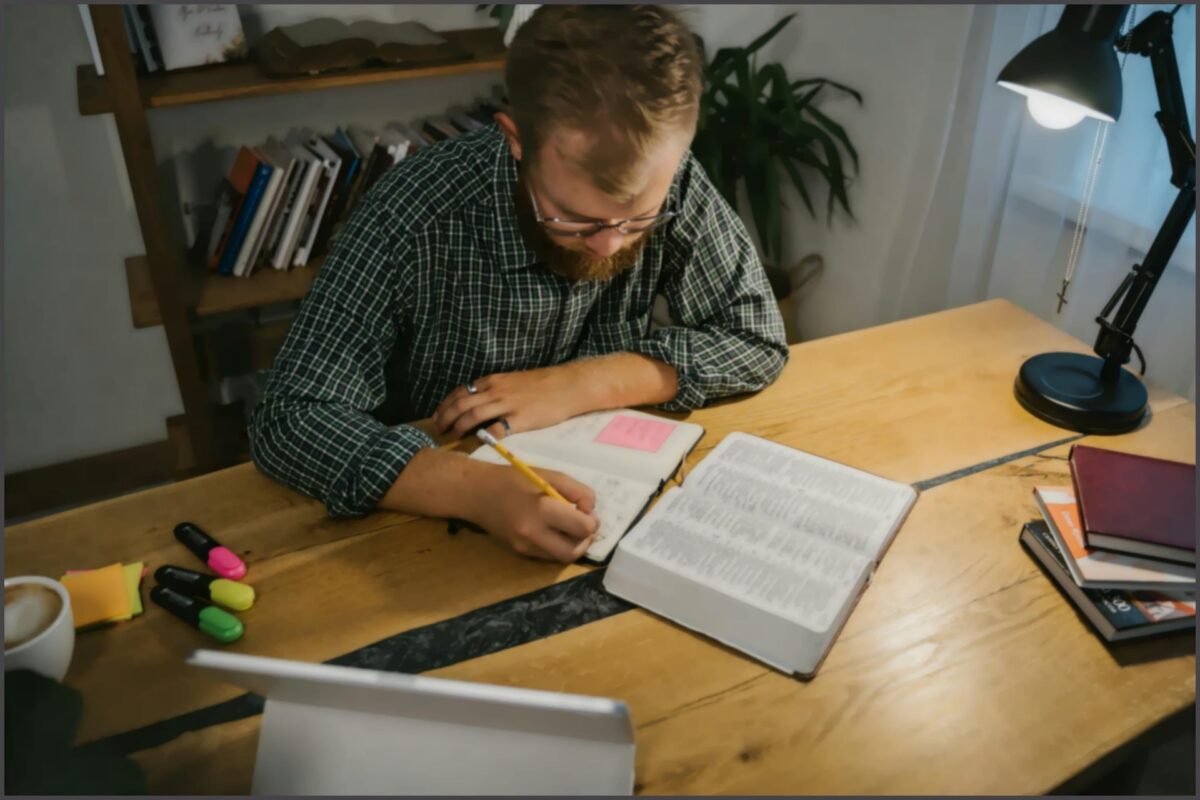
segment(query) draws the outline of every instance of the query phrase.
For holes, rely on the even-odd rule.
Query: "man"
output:
[[[746,230],[687,151],[697,123],[702,63],[692,36],[671,11],[656,6],[543,6],[519,29],[509,50],[505,78],[511,113],[497,114],[496,125],[423,150],[390,170],[362,200],[324,263],[284,344],[251,423],[252,455],[264,473],[325,503],[331,516],[361,515],[378,508],[468,520],[528,556],[571,562],[584,553],[597,529],[592,491],[564,474],[543,474],[574,506],[547,498],[514,470],[441,449],[419,428],[393,422],[431,417],[437,432],[461,436],[484,424],[497,436],[548,426],[587,411],[642,405],[687,411],[721,396],[760,389],[778,377],[787,357],[782,321]],[[665,296],[674,324],[652,331],[649,323],[656,294]]]

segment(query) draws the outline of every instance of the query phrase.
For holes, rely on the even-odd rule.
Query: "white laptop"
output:
[[[540,794],[628,795],[633,791],[635,739],[625,703],[609,699],[219,652],[199,649],[187,662],[266,698],[252,787],[255,795]]]

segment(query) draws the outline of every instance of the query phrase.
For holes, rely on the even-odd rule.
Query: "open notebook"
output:
[[[584,556],[587,560],[599,563],[607,559],[621,538],[639,517],[704,433],[704,429],[696,424],[671,420],[632,410],[620,410],[589,413],[541,430],[514,434],[504,439],[503,444],[516,456],[533,466],[562,472],[592,488],[596,496],[595,512],[600,522],[598,535]],[[472,458],[507,465],[507,461],[490,447],[481,446],[472,453]]]
[[[609,592],[745,652],[785,672],[813,676],[918,495],[914,488],[746,434],[729,434],[687,478],[683,488],[672,488],[619,544],[603,583]]]

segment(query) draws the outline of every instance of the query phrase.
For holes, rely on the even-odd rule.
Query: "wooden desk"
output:
[[[1129,435],[1085,440],[1026,415],[1013,398],[1012,380],[1022,359],[1048,349],[1087,351],[1088,347],[1004,301],[991,302],[798,345],[781,380],[760,394],[691,414],[708,431],[689,463],[695,463],[729,431],[743,430],[919,486],[923,494],[815,680],[805,684],[603,594],[587,568],[522,560],[481,535],[447,536],[444,522],[384,512],[356,521],[330,521],[318,504],[275,485],[247,465],[24,524],[6,532],[6,574],[48,574],[126,560],[195,565],[170,534],[177,521],[192,520],[244,555],[261,600],[244,618],[248,633],[230,650],[311,661],[335,659],[456,678],[615,697],[628,702],[637,728],[637,790],[648,793],[1044,793],[1195,700],[1194,639],[1186,635],[1105,648],[1018,545],[1019,526],[1038,515],[1030,494],[1034,483],[1067,481],[1065,455],[1072,441],[1194,462],[1195,407],[1176,395],[1151,389],[1152,420]],[[153,792],[236,793],[248,791],[259,720],[254,700],[180,665],[187,652],[212,643],[152,606],[136,621],[80,636],[68,682],[83,692],[85,705],[80,741],[127,751],[146,769]]]

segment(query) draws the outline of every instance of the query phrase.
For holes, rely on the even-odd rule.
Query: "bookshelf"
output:
[[[136,74],[120,5],[90,5],[89,10],[106,75],[100,77],[92,65],[77,67],[77,101],[81,115],[110,114],[114,117],[146,252],[126,259],[125,266],[133,324],[137,329],[163,325],[184,407],[182,416],[172,420],[172,430],[185,433],[180,441],[181,477],[208,471],[231,462],[219,418],[226,415],[211,401],[212,358],[204,336],[193,329],[199,320],[219,314],[300,299],[307,293],[324,259],[316,257],[310,265],[285,272],[260,267],[247,278],[214,275],[192,263],[168,215],[172,213],[161,190],[149,126],[149,111],[222,100],[251,100],[261,97],[435,77],[502,71],[505,51],[498,28],[475,28],[440,33],[469,55],[462,60],[423,66],[366,69],[278,80],[265,76],[253,61],[144,75]],[[272,357],[266,350],[278,346],[286,329],[274,323],[268,335],[254,342],[255,363]]]
[[[139,77],[138,88],[143,108],[149,110],[231,99],[242,99],[391,82],[485,72],[500,71],[504,64],[504,49],[496,27],[438,32],[470,56],[463,60],[424,66],[364,69],[293,78],[275,79],[265,76],[254,61],[148,74]],[[93,65],[84,65],[77,68],[78,104],[80,113],[86,116],[113,112],[112,87],[106,76],[98,76]]]

